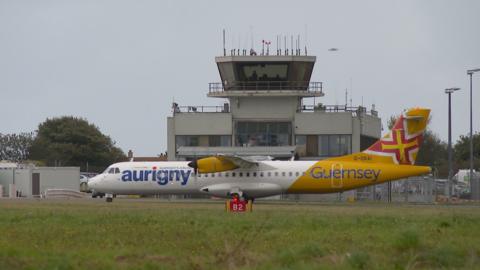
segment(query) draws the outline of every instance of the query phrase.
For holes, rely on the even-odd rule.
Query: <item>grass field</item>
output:
[[[108,205],[102,200],[54,200],[46,201],[24,200],[0,200],[0,269],[249,269],[427,269],[450,268],[480,269],[480,206],[435,206],[368,204],[255,204],[253,213],[239,214],[225,213],[223,202],[170,202],[151,200],[118,199]]]

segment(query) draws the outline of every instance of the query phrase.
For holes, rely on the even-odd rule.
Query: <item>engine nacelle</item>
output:
[[[238,166],[226,159],[219,157],[209,157],[200,159],[192,161],[187,165],[195,169],[197,172],[202,173],[211,173],[227,171],[236,169]]]
[[[231,197],[232,193],[236,193],[241,195],[245,195],[249,198],[253,198],[266,197],[280,194],[282,193],[282,189],[279,185],[270,183],[223,183],[221,184],[216,184],[208,186],[202,187],[200,190],[205,193],[213,196],[227,198]]]

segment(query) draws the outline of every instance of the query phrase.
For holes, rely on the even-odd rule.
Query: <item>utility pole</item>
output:
[[[448,198],[450,198],[452,194],[452,178],[453,174],[452,163],[452,151],[451,120],[451,94],[456,91],[460,90],[460,88],[448,88],[444,90],[447,95],[448,93],[448,171],[448,179],[446,187],[446,194]]]

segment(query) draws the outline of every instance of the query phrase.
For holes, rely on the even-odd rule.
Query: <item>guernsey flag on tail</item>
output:
[[[430,110],[422,108],[413,108],[405,112],[398,118],[390,132],[367,149],[362,152],[378,162],[407,165],[413,165],[415,162],[419,148],[423,140],[423,134],[426,128]]]

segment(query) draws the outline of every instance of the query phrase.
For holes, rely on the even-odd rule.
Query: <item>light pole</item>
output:
[[[472,101],[473,97],[472,90],[472,77],[475,72],[479,72],[480,70],[480,69],[470,69],[472,70],[467,70],[467,74],[470,75],[470,169],[469,178],[471,190],[472,197],[475,197],[472,199],[478,199],[478,185],[477,181],[474,180],[473,175],[473,122],[473,116]],[[474,187],[477,190],[473,190]]]
[[[456,91],[460,90],[460,88],[448,88],[444,90],[447,95],[448,93],[448,177],[447,192],[447,196],[451,198],[452,192],[452,176],[453,172],[452,167],[452,149],[451,128],[451,94]]]

